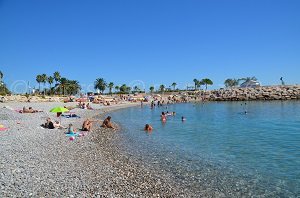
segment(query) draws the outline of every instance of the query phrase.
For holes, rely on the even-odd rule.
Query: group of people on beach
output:
[[[67,128],[62,126],[58,120],[57,122],[57,120],[53,122],[51,119],[52,118],[47,118],[46,121],[46,123],[41,125],[43,128],[50,129],[68,129],[68,133],[76,132],[75,131],[73,127],[73,124],[69,124],[69,125]],[[92,120],[88,118],[83,122],[82,127],[80,130],[83,131],[91,132],[93,125],[94,122],[99,122],[96,120]],[[116,127],[114,127],[111,121],[111,116],[108,116],[103,122],[101,126],[101,127],[106,128],[116,129]]]

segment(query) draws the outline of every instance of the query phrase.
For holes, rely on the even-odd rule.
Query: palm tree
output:
[[[51,94],[52,85],[51,87],[52,83],[53,85],[54,78],[51,76],[49,76],[47,80],[48,84],[49,82],[50,88],[50,96]]]
[[[195,86],[195,90],[197,90],[197,86],[199,82],[197,79],[194,79],[193,81]]]
[[[120,87],[119,86],[115,86],[115,90],[117,93],[120,89]]]
[[[53,76],[56,82],[56,84],[60,81],[61,77],[60,73],[57,71],[55,72],[54,72]]]
[[[112,94],[112,90],[114,86],[114,83],[112,82],[111,81],[108,85],[109,90],[109,94]]]
[[[1,83],[4,75],[2,72],[2,71],[0,71],[0,81]]]
[[[231,87],[229,88],[237,86],[239,83],[237,79],[226,79],[224,83],[225,87]]]
[[[163,93],[165,89],[165,86],[164,85],[160,85],[160,91]]]
[[[177,86],[177,83],[173,82],[171,86],[173,86],[173,90],[175,91],[175,87]]]
[[[125,84],[123,84],[120,88],[120,92],[125,93],[126,93],[127,89],[127,85]]]
[[[130,93],[131,89],[131,87],[126,87],[126,92],[129,93]]]
[[[204,79],[201,80],[201,81],[206,87],[205,92],[207,89],[208,84],[209,85],[213,85],[213,83],[210,79],[206,78]]]
[[[150,89],[151,95],[153,93],[155,88],[153,87],[155,86],[152,86],[148,89]]]
[[[48,79],[46,74],[42,74],[41,77],[42,75],[41,81],[44,85],[44,94],[45,96],[46,89],[45,84],[46,86],[47,79]]]
[[[36,78],[37,83],[38,81],[39,87],[39,93],[40,91],[40,85],[42,81],[42,75],[37,75]]]
[[[237,80],[240,81],[245,81],[242,83],[249,83],[251,81],[257,81],[257,79],[254,75],[253,77],[247,77],[239,79]]]
[[[74,80],[67,80],[65,84],[65,90],[66,90],[68,94],[72,94],[74,95],[78,93],[78,92],[81,88],[81,86],[80,86],[78,81]]]
[[[105,91],[107,84],[103,78],[98,78],[94,83],[94,87],[95,89],[99,89],[103,95],[104,90]]]
[[[68,79],[63,77],[64,78],[60,78],[59,83],[60,81],[60,90],[61,90],[63,95],[65,95],[65,93],[66,87],[68,83]]]
[[[135,92],[139,92],[140,90],[141,89],[137,86],[133,86],[135,87],[133,88]]]

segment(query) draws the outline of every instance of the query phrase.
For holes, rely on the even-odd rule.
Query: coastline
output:
[[[78,138],[74,141],[70,141],[65,135],[63,130],[51,130],[43,129],[39,126],[48,115],[54,117],[45,111],[51,106],[57,105],[60,103],[30,103],[30,107],[39,108],[45,112],[34,114],[22,114],[12,111],[7,108],[1,108],[1,124],[9,127],[8,131],[2,131],[0,135],[1,143],[0,165],[1,169],[0,175],[1,197],[9,197],[13,196],[22,197],[89,197],[93,196],[116,197],[158,197],[162,196],[177,197],[186,195],[181,188],[168,178],[156,172],[139,161],[126,155],[121,153],[118,149],[118,145],[113,141],[117,132],[113,130],[100,128],[98,123],[94,126],[94,130],[86,136]],[[102,108],[94,111],[89,111],[77,110],[75,113],[80,115],[82,119],[72,120],[77,129],[84,118],[102,115],[111,111],[138,105],[139,104],[126,104],[122,105]],[[14,104],[6,103],[4,106],[22,107],[23,104],[15,103]],[[62,120],[63,125],[68,121]]]

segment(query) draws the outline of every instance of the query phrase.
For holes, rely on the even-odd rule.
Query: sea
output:
[[[120,125],[121,130],[118,134],[122,140],[121,149],[139,158],[145,163],[153,165],[173,176],[178,183],[193,191],[200,193],[206,191],[213,193],[217,191],[224,197],[300,197],[300,101],[250,101],[245,102],[216,102],[173,104],[151,109],[148,105],[124,109],[110,113],[114,121]],[[169,116],[164,124],[160,119],[161,112],[176,112],[176,116]],[[150,124],[153,128],[153,132],[144,132],[144,124]],[[182,121],[183,116],[186,120]]]

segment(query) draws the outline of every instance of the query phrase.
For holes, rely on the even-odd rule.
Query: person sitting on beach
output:
[[[109,116],[102,122],[104,123],[100,126],[106,128],[110,128],[115,129],[112,124],[111,121],[111,117]]]
[[[51,118],[47,118],[46,121],[46,123],[41,125],[43,128],[52,129],[56,128],[55,127],[52,121],[51,122]]]
[[[87,103],[86,108],[90,110],[94,110],[93,109],[90,105],[91,104]]]
[[[90,119],[86,119],[83,124],[82,129],[82,131],[91,131],[92,125],[93,120],[92,122]]]
[[[59,121],[56,120],[53,124],[55,128],[61,129],[66,128],[62,126]]]
[[[153,129],[153,127],[151,125],[147,124],[146,123],[144,130],[147,131],[152,131]]]
[[[161,121],[166,122],[167,118],[164,111],[163,113],[162,111],[161,117]]]

